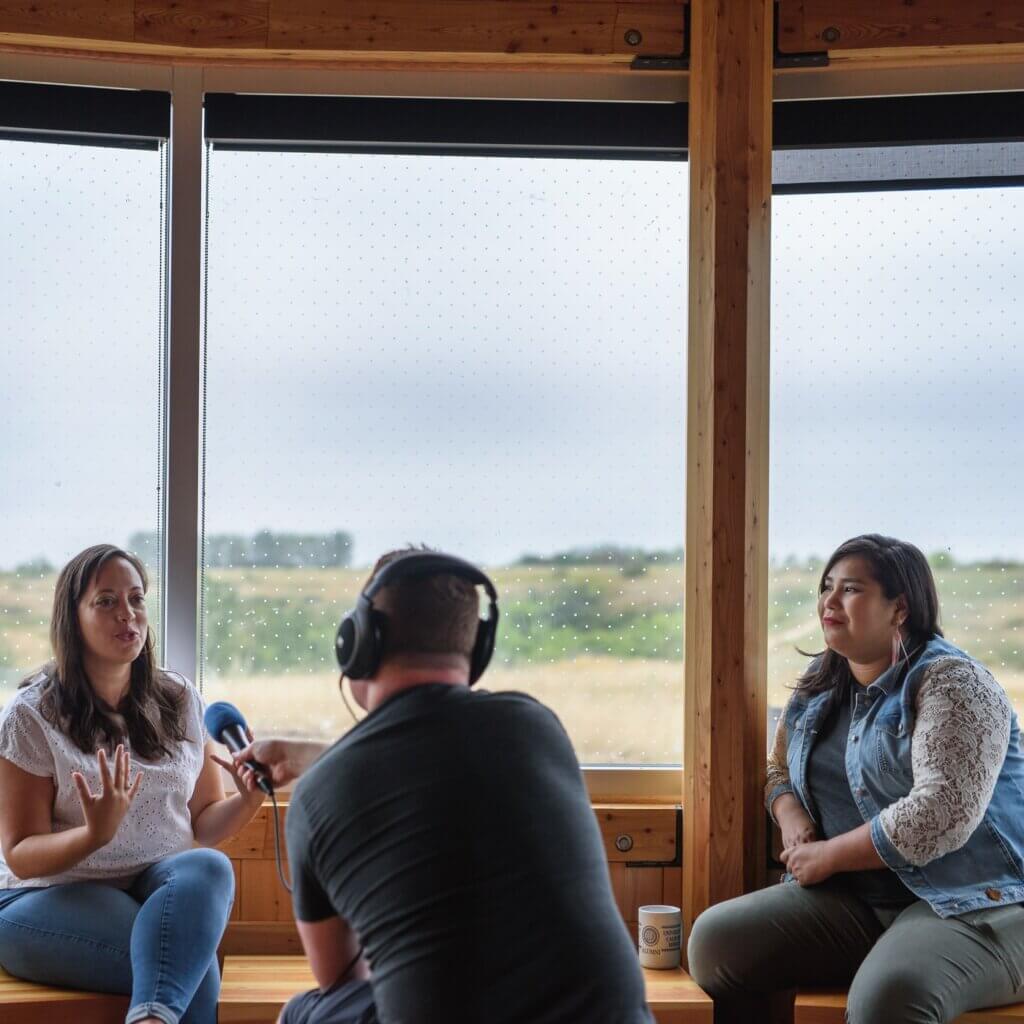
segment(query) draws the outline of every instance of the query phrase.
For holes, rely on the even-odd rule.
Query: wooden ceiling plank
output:
[[[270,0],[269,46],[277,48],[358,50],[422,50],[451,52],[558,53],[596,54],[613,52],[612,38],[617,10],[614,3],[587,0],[553,3],[522,2],[518,0],[442,0],[353,0],[342,7],[326,9],[321,0]]]
[[[131,41],[134,33],[133,0],[0,0],[0,31],[14,33],[27,33],[43,36],[64,36]]]
[[[135,41],[183,46],[224,47],[250,47],[266,48],[269,24],[269,0],[223,0],[219,3],[210,3],[205,0],[165,0],[159,3],[152,0],[135,0],[134,11]]]
[[[912,4],[899,0],[859,0],[855,5],[843,0],[780,0],[779,49],[788,54],[826,49],[830,52],[866,48],[1024,43],[1024,4],[1019,0],[986,0],[985,4],[965,3],[961,0],[916,0]]]

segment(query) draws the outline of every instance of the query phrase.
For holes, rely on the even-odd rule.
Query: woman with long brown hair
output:
[[[27,679],[0,715],[0,965],[11,974],[37,982],[131,995],[127,1024],[214,1024],[219,990],[216,951],[233,901],[234,881],[230,863],[222,853],[207,849],[232,835],[253,816],[263,800],[251,772],[215,756],[203,726],[203,705],[197,690],[182,677],[157,667],[145,599],[148,583],[145,567],[135,556],[113,545],[96,545],[75,556],[58,576],[50,632],[54,661]],[[232,774],[237,792],[226,797],[219,765]]]

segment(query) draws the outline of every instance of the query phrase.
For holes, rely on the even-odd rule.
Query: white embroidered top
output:
[[[99,880],[125,888],[140,871],[160,859],[190,848],[194,841],[188,805],[204,762],[204,744],[208,738],[203,723],[203,702],[197,690],[183,677],[174,675],[188,694],[184,711],[187,739],[179,744],[172,757],[151,763],[132,756],[132,779],[138,769],[144,776],[132,805],[112,841],[64,873],[47,877],[20,879],[9,870],[0,851],[0,889],[47,886],[74,881]],[[45,719],[39,708],[43,673],[14,695],[0,713],[0,756],[30,774],[52,778],[55,792],[52,814],[52,832],[64,831],[84,824],[84,816],[71,772],[78,771],[84,776],[92,793],[99,793],[102,787],[95,753],[85,755],[70,739]]]
[[[908,794],[882,810],[878,818],[885,835],[902,857],[912,865],[922,866],[964,845],[982,820],[991,798],[1008,749],[1012,710],[1006,693],[985,667],[963,658],[944,656],[927,668],[916,697],[916,721],[911,737],[912,788]],[[788,785],[785,714],[780,719],[768,765],[768,795],[778,785]]]

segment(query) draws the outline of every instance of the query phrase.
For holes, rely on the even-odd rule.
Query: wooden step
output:
[[[306,958],[289,956],[226,956],[224,965],[219,1018],[220,1024],[273,1024],[282,1007],[292,995],[316,986]],[[684,971],[677,969],[670,971],[643,970],[648,1001],[659,1024],[712,1024],[712,1002]]]
[[[844,1024],[847,995],[846,991],[836,990],[821,990],[798,992],[795,1003],[794,1024]],[[973,1011],[957,1018],[955,1024],[1020,1024],[1024,1021],[1024,1004],[1013,1004],[1005,1007]]]
[[[54,1024],[59,1021],[75,1022],[75,1024],[122,1024],[128,1008],[128,997],[64,989],[30,983],[13,977],[0,969],[0,1020],[5,1024]]]

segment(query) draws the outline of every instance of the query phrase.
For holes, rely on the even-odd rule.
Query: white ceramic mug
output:
[[[678,967],[680,962],[681,936],[681,913],[678,907],[663,905],[649,905],[640,907],[638,913],[638,934],[639,960],[642,967],[658,969],[670,969]]]

